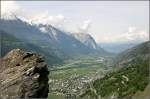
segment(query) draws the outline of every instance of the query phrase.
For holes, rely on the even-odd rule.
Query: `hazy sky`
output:
[[[91,34],[96,40],[96,41],[100,43],[117,42],[125,42],[140,41],[144,41],[150,39],[148,38],[149,32],[149,2],[147,1],[15,1],[17,2],[6,3],[2,5],[2,11],[4,12],[13,11],[17,13],[17,15],[21,14],[20,15],[28,17],[30,20],[34,20],[38,23],[48,24],[52,24],[67,31],[74,32],[82,32]]]

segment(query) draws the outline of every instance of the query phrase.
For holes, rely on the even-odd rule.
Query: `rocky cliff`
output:
[[[74,37],[82,43],[88,47],[92,49],[96,49],[97,47],[97,45],[95,41],[92,36],[86,33],[73,33],[72,36]]]
[[[0,62],[0,99],[6,98],[5,99],[11,98],[9,99],[16,98],[46,98],[48,95],[48,71],[47,64],[44,62],[43,57],[35,53],[33,53],[25,52],[19,49],[15,49],[11,51],[7,54],[7,55],[2,58]]]

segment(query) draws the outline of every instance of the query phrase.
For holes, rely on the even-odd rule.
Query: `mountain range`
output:
[[[23,41],[17,38],[12,35],[7,33],[4,31],[0,31],[1,39],[0,37],[1,45],[0,47],[1,51],[1,55],[2,57],[6,54],[13,49],[18,48],[22,49],[26,51],[41,53],[46,59],[49,64],[57,63],[61,63],[62,61],[59,57],[55,56],[55,54],[51,52],[51,53],[44,49],[36,45],[26,42]]]
[[[94,64],[94,60],[101,59],[96,62],[103,62],[97,64],[99,69],[103,65],[107,65],[108,61],[112,59],[112,57],[102,57],[105,56],[110,56],[113,54],[106,51],[98,44],[96,42],[92,36],[86,33],[69,33],[51,25],[39,24],[30,24],[16,17],[16,18],[12,20],[6,20],[1,18],[0,23],[1,47],[0,45],[1,53],[1,58],[7,53],[13,49],[20,49],[16,51],[25,51],[36,52],[40,54],[46,58],[46,62],[51,66],[58,66],[64,62],[64,60],[73,60],[72,64],[81,65],[83,61],[80,58],[85,58],[85,64],[81,67],[86,67],[87,61],[91,61],[90,66]],[[143,91],[149,83],[149,49],[150,41],[148,41],[143,43],[136,46],[132,45],[132,43],[130,47],[125,44],[127,46],[121,45],[117,45],[119,46],[111,49],[115,50],[119,49],[120,50],[115,52],[123,51],[118,54],[113,56],[113,62],[114,68],[111,63],[112,68],[113,67],[112,71],[108,73],[101,78],[95,79],[91,82],[87,89],[85,89],[85,92],[81,94],[81,98],[91,99],[91,97],[96,99],[101,97],[131,98],[139,91]],[[78,57],[78,63],[73,63],[75,62],[74,57]],[[86,60],[86,56],[88,59],[89,57],[92,59]],[[78,56],[85,56],[79,58]],[[14,65],[18,67],[18,64]],[[125,48],[118,47],[122,46]],[[30,53],[29,55],[26,56],[30,57]],[[98,56],[96,58],[93,56]],[[60,68],[59,66],[55,68]]]
[[[47,56],[51,55],[63,60],[66,59],[80,55],[85,55],[93,53],[108,53],[105,51],[100,46],[98,47],[94,39],[89,34],[83,33],[73,33],[75,34],[68,33],[57,28],[51,25],[47,25],[41,24],[37,25],[33,24],[30,24],[16,17],[16,18],[12,20],[8,20],[2,19],[0,20],[1,24],[0,28],[2,35],[3,36],[7,37],[8,34],[7,42],[9,42],[9,39],[11,43],[11,36],[13,40],[14,39],[17,39],[17,42],[21,42],[24,44],[20,44],[21,46],[11,45],[14,48],[19,47],[25,49],[25,48],[29,49],[33,49],[30,51],[37,51],[37,49],[43,50],[37,52],[46,53]],[[3,50],[2,53],[2,55],[6,54],[9,50]],[[27,46],[29,44],[33,46],[31,47],[23,47],[23,46]],[[2,45],[5,46],[6,42]]]

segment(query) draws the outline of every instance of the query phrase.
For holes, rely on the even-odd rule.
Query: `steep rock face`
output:
[[[48,71],[47,64],[46,64],[41,56],[37,54],[33,53],[25,52],[19,49],[15,49],[11,51],[2,59],[1,58],[0,75],[0,97],[1,99],[4,98],[46,98],[48,95]]]
[[[83,44],[84,43],[75,38],[67,32],[59,29],[53,26],[49,25],[43,25],[41,24],[37,26],[39,29],[45,32],[45,35],[49,36],[51,40],[52,44],[52,46],[57,46],[57,48],[58,48],[63,52],[65,53],[65,56],[69,56],[70,57],[75,56],[79,54],[87,54],[92,52],[93,50],[94,49],[90,49],[87,45]]]
[[[97,47],[97,45],[95,41],[89,34],[81,33],[75,33],[71,35],[74,37],[88,47],[92,49],[96,49]]]

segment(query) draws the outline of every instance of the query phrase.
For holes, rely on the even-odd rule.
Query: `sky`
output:
[[[95,39],[97,43],[116,43],[137,42],[143,42],[149,39],[149,1],[3,1],[1,5],[2,5],[1,10],[2,8],[2,16],[7,14],[8,16],[12,14],[12,13],[22,17],[25,20],[29,22],[35,22],[35,24],[50,24],[55,26],[65,31],[67,31],[73,33],[87,33],[91,35]]]

